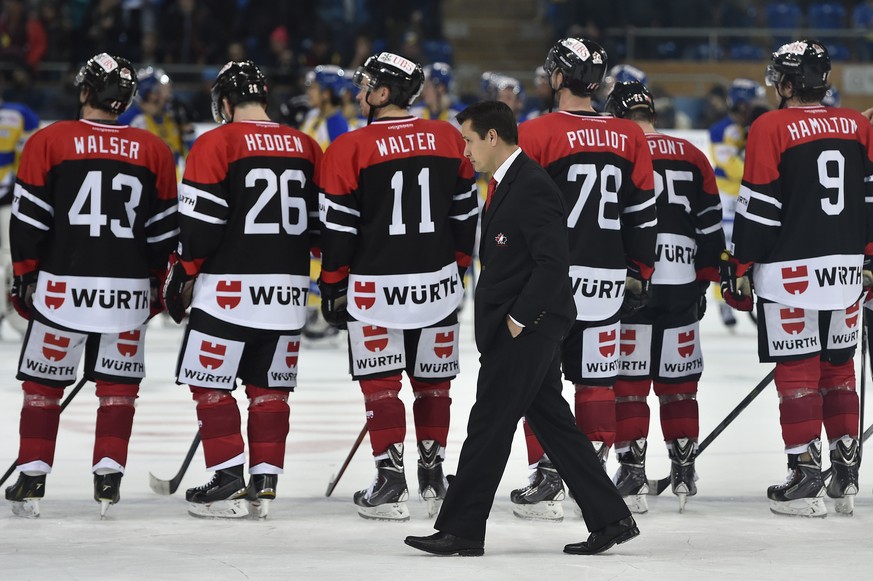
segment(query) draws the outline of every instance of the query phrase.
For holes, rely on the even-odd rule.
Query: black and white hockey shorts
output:
[[[619,340],[619,376],[625,379],[635,379],[650,378],[661,383],[678,383],[699,380],[703,369],[703,362],[697,313],[697,302],[699,291],[696,284],[688,285],[654,285],[650,292],[650,301],[647,306],[630,316],[622,319]]]
[[[192,309],[185,333],[176,369],[177,383],[200,387],[235,390],[237,377],[246,385],[293,391],[297,383],[300,330],[267,330],[244,327],[222,321],[198,309]]]
[[[53,323],[34,310],[23,342],[16,379],[57,387],[65,387],[75,383],[83,351],[85,356],[84,377],[91,381],[97,380],[123,384],[140,384],[145,375],[144,345],[146,328],[145,324],[124,333],[104,333],[75,331]]]
[[[860,338],[862,305],[860,300],[844,310],[822,311],[787,306],[759,297],[757,301],[758,325],[758,348],[760,362],[775,362],[802,359],[819,353],[821,359],[837,365],[852,358]]]
[[[612,386],[618,375],[618,367],[619,359],[618,342],[620,327],[619,312],[607,319],[600,321],[575,321],[568,335],[562,345],[562,367],[565,379],[575,384],[598,386]]]
[[[396,374],[405,370],[409,376],[427,382],[435,382],[453,379],[459,372],[459,328],[457,313],[453,313],[436,324],[420,329],[392,329],[352,320],[348,321],[349,360],[350,372],[354,380],[372,379]]]

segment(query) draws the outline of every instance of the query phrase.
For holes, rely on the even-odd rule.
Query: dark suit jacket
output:
[[[507,314],[525,326],[524,333],[534,332],[555,340],[563,338],[576,316],[569,278],[569,254],[564,201],[559,189],[544,169],[522,152],[511,165],[498,185],[488,209],[483,213],[479,254],[481,273],[475,291],[475,331],[477,346],[481,354],[488,351]]]

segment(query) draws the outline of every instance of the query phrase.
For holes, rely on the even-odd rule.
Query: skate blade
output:
[[[855,495],[848,495],[848,494],[841,498],[834,499],[835,505],[835,513],[845,516],[853,516],[854,502]]]
[[[517,517],[522,519],[555,522],[562,522],[564,517],[563,504],[558,500],[552,501],[545,501],[529,504],[513,504],[513,514]]]
[[[273,498],[266,497],[254,500],[250,502],[250,506],[253,510],[250,515],[257,519],[266,519],[268,515],[270,503]]]
[[[639,494],[624,496],[623,499],[631,513],[638,514],[644,514],[648,512],[648,508],[646,494],[649,488],[645,485],[644,490],[641,490]]]
[[[212,518],[233,519],[244,518],[249,515],[249,503],[244,499],[233,499],[204,504],[196,503],[189,503],[188,509],[188,513],[192,516],[199,518]]]
[[[112,503],[109,499],[100,499],[100,516],[101,520],[105,518],[108,510]]]
[[[12,501],[11,504],[13,514],[18,517],[27,518],[38,518],[40,515],[39,499],[26,499],[22,501]]]
[[[362,518],[370,520],[379,520],[401,522],[410,520],[410,514],[406,502],[399,502],[397,503],[388,503],[371,507],[366,507],[358,506],[358,513]]]
[[[429,518],[433,518],[438,514],[442,504],[443,499],[435,497],[425,497],[423,498],[426,504],[428,515]]]
[[[772,513],[779,515],[808,517],[811,518],[822,518],[827,516],[827,510],[823,498],[819,497],[813,498],[805,498],[786,501],[780,501],[770,500],[770,509]]]
[[[687,499],[687,493],[683,492],[676,493],[678,499],[679,505],[679,512],[680,514],[684,513],[685,508]]]

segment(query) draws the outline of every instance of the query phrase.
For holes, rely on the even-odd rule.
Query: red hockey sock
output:
[[[631,441],[648,437],[650,417],[650,410],[646,400],[650,389],[650,379],[646,379],[634,380],[621,379],[617,380],[613,388],[613,392],[615,396],[615,438],[616,446],[620,448],[628,445]]]
[[[616,423],[615,396],[611,387],[595,386],[576,384],[575,403],[576,422],[581,431],[592,441],[603,441],[608,448],[614,446],[616,435]]]
[[[780,398],[780,418],[783,440],[787,450],[807,445],[810,441],[821,437],[823,412],[823,400],[818,388],[821,372],[819,355],[799,360],[776,363],[775,378],[776,387]]]
[[[401,375],[397,375],[376,379],[362,380],[360,384],[364,396],[368,427],[373,455],[378,456],[385,453],[392,444],[404,442],[406,434],[405,407],[403,403],[399,398],[399,392],[401,385]]]
[[[413,409],[417,441],[430,440],[436,441],[440,446],[445,447],[450,423],[450,411],[451,399],[449,395],[450,391],[450,380],[436,383],[426,383],[415,379],[411,379],[412,386],[415,397]]]
[[[59,423],[60,411],[60,401],[63,394],[63,388],[50,387],[30,381],[24,381],[22,387],[24,394],[24,400],[20,415],[19,431],[20,435],[20,443],[18,459],[19,466],[35,462],[44,463],[46,469],[50,469],[53,464],[54,455]]]
[[[853,389],[832,388],[828,390],[823,390],[823,422],[829,441],[834,441],[846,435],[857,439],[859,435],[859,400],[857,392]]]
[[[668,442],[681,438],[688,438],[695,441],[699,439],[699,409],[696,397],[698,385],[697,381],[670,384],[655,381],[654,390],[659,397],[660,408],[659,412],[662,431],[664,440]]]
[[[527,421],[523,417],[523,426],[528,458],[528,465],[531,466],[539,462],[545,452]]]
[[[248,436],[250,458],[249,463],[250,468],[264,463],[282,469],[284,465],[286,441],[289,430],[290,408],[288,404],[288,392],[283,390],[270,389],[247,385],[246,392],[249,399],[247,432]]]
[[[128,450],[135,410],[134,404],[139,390],[139,384],[129,384],[111,383],[98,380],[96,384],[96,394],[99,400],[95,430],[95,440],[92,464],[95,468],[106,468],[123,470],[127,462]]]
[[[238,406],[236,401],[230,392],[216,389],[190,386],[195,401],[206,465],[207,469],[212,469],[244,455],[244,445],[241,433],[241,420]]]

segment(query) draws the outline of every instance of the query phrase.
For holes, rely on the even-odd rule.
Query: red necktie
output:
[[[485,209],[487,210],[490,204],[498,183],[493,177],[489,180],[487,194],[485,204]]]

